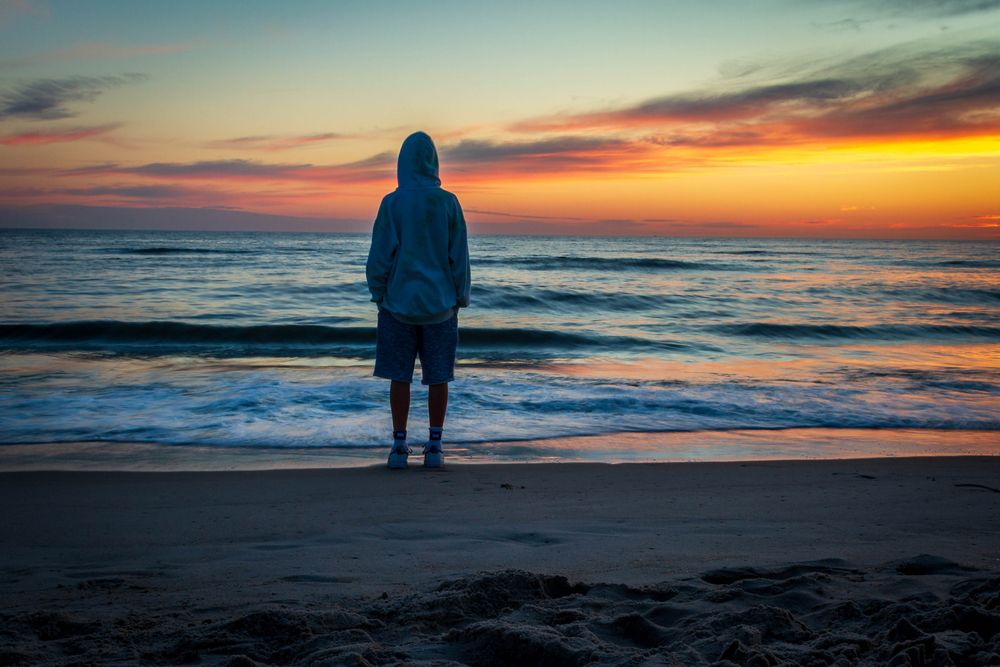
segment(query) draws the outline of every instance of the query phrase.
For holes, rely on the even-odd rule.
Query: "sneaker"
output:
[[[389,455],[387,464],[389,469],[406,469],[408,456],[412,450],[403,441],[393,445]]]
[[[443,453],[440,441],[433,441],[427,443],[424,448],[424,467],[431,468],[439,468],[443,466]]]

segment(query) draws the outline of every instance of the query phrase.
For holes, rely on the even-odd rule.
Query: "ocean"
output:
[[[1000,242],[474,236],[470,241],[473,278],[472,306],[460,313],[459,367],[452,388],[445,440],[453,458],[497,461],[715,459],[739,455],[738,433],[753,439],[755,456],[768,458],[767,444],[804,428],[868,434],[866,442],[880,443],[879,433],[893,431],[899,441],[961,443],[965,437],[1000,451]],[[386,382],[372,377],[375,314],[363,278],[369,236],[348,234],[29,230],[0,230],[0,448],[30,458],[45,443],[64,443],[58,455],[71,455],[76,443],[107,443],[92,456],[128,458],[128,446],[167,456],[178,465],[205,448],[287,460],[292,452],[370,464],[382,460],[390,432]],[[415,388],[409,431],[423,435],[424,391]],[[727,442],[696,454],[670,443]],[[829,456],[805,441],[797,456]]]

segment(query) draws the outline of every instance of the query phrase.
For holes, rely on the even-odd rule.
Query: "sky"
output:
[[[442,185],[458,195],[474,231],[561,234],[1000,239],[1000,0],[789,0],[673,2],[319,2],[184,1],[140,2],[0,0],[0,226],[40,225],[149,227],[368,230],[382,196],[395,187],[395,157],[402,140],[416,129],[430,133],[440,150]]]

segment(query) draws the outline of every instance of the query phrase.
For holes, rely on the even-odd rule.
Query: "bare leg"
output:
[[[393,428],[395,431],[406,430],[410,403],[410,384],[404,382],[392,381],[390,389],[390,404],[392,416]]]
[[[428,386],[428,409],[429,425],[432,427],[443,427],[447,408],[448,398],[448,383],[442,383]]]

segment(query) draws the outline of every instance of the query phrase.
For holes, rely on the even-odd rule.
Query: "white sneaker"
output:
[[[431,468],[439,468],[443,466],[443,453],[440,441],[430,441],[425,446],[423,451],[424,455],[424,467]]]
[[[396,441],[393,446],[389,455],[387,464],[389,469],[406,469],[408,456],[412,450],[405,444],[405,441]]]

